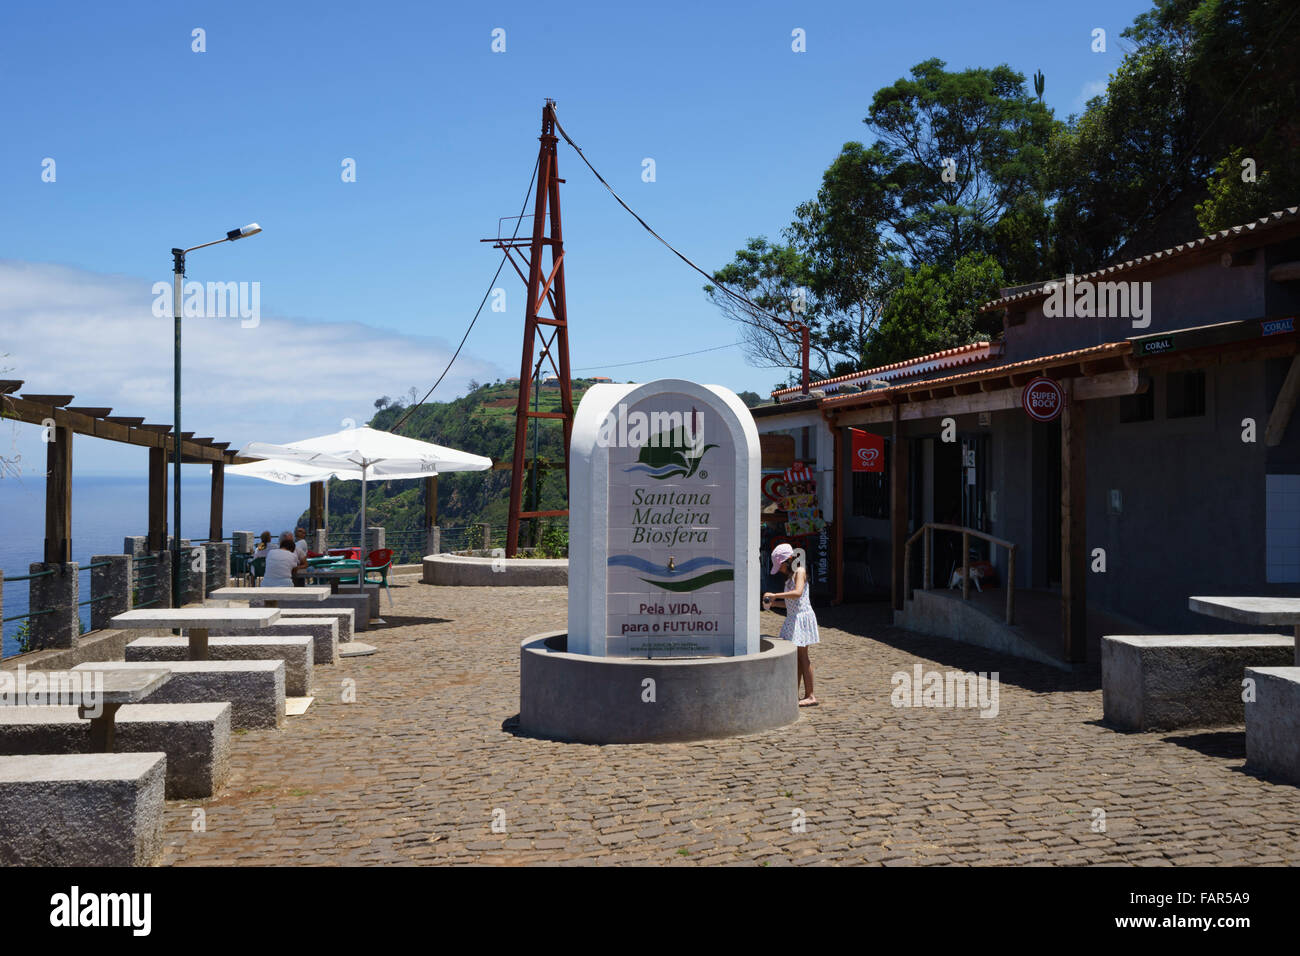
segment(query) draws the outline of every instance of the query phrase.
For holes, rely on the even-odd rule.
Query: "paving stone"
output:
[[[385,621],[366,634],[380,655],[340,660],[330,680],[355,682],[354,704],[334,689],[281,728],[234,735],[229,783],[205,803],[209,831],[193,833],[189,803],[167,804],[164,863],[191,865],[561,864],[742,865],[1181,865],[1199,859],[1230,865],[1300,864],[1300,788],[1243,773],[1244,728],[1164,733],[1118,733],[1103,726],[1099,664],[1075,674],[892,628],[883,603],[818,609],[822,642],[812,651],[822,706],[802,714],[797,723],[770,733],[689,744],[597,747],[517,737],[502,725],[518,710],[518,646],[526,636],[566,625],[564,588],[454,588],[395,580]],[[892,674],[929,669],[1000,672],[1000,715],[990,720],[956,710],[892,707]],[[1106,810],[1107,833],[1091,833],[1093,807]],[[794,807],[807,813],[806,833],[789,831]],[[505,810],[507,834],[489,832],[495,808]]]

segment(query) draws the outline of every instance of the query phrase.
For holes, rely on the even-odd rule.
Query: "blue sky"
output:
[[[709,270],[725,264],[750,235],[778,236],[844,142],[869,136],[862,122],[872,93],[931,56],[959,68],[1007,63],[1027,76],[1044,69],[1047,101],[1060,116],[1078,111],[1121,61],[1120,33],[1150,3],[933,2],[924,3],[437,5],[422,3],[223,3],[6,4],[0,15],[0,91],[5,131],[0,152],[0,367],[35,391],[76,392],[79,402],[170,421],[171,319],[152,315],[153,283],[170,278],[170,247],[195,245],[255,219],[266,229],[260,237],[191,254],[190,280],[260,283],[261,322],[253,329],[229,319],[193,319],[186,327],[184,428],[232,442],[291,440],[367,419],[375,397],[428,389],[457,344],[497,265],[498,254],[477,240],[495,234],[498,217],[517,215],[534,161],[542,101],[552,96],[564,127],[621,194],[663,235]],[[572,365],[621,380],[682,377],[766,393],[783,373],[749,366],[739,348],[621,368],[622,363],[735,343],[736,330],[701,293],[702,280],[643,232],[560,143]],[[518,374],[523,286],[508,267],[501,278],[509,311],[484,313],[435,400],[462,393],[466,382]],[[78,472],[139,472],[139,452],[88,439],[79,445]],[[0,451],[17,449],[29,464],[42,458],[37,429],[6,424]],[[1106,29],[1107,53],[1092,52],[1092,30]],[[791,31],[806,30],[807,53],[791,51]],[[492,30],[505,29],[506,52],[491,52]],[[356,183],[340,179],[345,157],[356,162]],[[656,160],[656,182],[640,179],[646,157]],[[205,30],[206,53],[191,50],[196,27]],[[41,181],[44,159],[55,160],[55,182]]]

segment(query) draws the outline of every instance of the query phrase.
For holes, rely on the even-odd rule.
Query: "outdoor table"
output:
[[[27,688],[19,689],[16,703],[49,705],[51,696],[56,696],[59,703],[77,704],[79,716],[90,721],[91,750],[98,753],[112,753],[114,749],[116,713],[121,706],[140,702],[155,690],[170,679],[171,671],[163,666],[156,669],[119,670],[74,672],[41,672],[47,681],[47,690],[32,692]],[[85,687],[81,685],[93,674],[103,683],[98,687]],[[58,690],[52,691],[48,688],[57,676]],[[76,682],[69,680],[72,673],[79,675]],[[35,699],[28,703],[29,692]],[[28,674],[29,681],[38,675]],[[98,716],[90,716],[98,709]],[[77,689],[70,687],[75,682]]]
[[[332,594],[328,587],[240,587],[228,586],[211,591],[209,597],[218,599],[239,601],[262,600],[265,607],[271,608],[278,607],[279,600],[307,600],[324,601]]]
[[[189,608],[169,609],[161,608],[128,611],[113,617],[110,622],[113,627],[127,629],[154,629],[175,628],[185,630],[189,639],[188,660],[208,660],[208,632],[213,627],[234,631],[248,631],[262,629],[279,619],[280,611],[276,608]]]
[[[1267,626],[1285,625],[1293,628],[1296,637],[1300,641],[1300,598],[1232,596],[1191,596],[1189,600],[1189,607],[1192,611],[1237,623]]]
[[[346,578],[361,578],[364,569],[359,566],[339,567],[335,566],[313,567],[295,569],[294,576],[309,580],[324,580],[329,582],[329,593],[337,593],[340,580]],[[294,590],[308,590],[304,588]]]

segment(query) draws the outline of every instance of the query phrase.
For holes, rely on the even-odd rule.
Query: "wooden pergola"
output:
[[[172,425],[146,423],[142,417],[114,416],[110,407],[73,406],[73,395],[18,393],[24,382],[0,379],[0,417],[48,428],[47,442],[45,563],[68,563],[71,558],[71,509],[72,435],[77,434],[148,448],[148,549],[154,551],[165,550],[167,533],[167,466],[173,459]],[[224,466],[245,462],[229,449],[228,443],[182,431],[182,464],[210,464],[212,468],[209,540],[222,540]]]

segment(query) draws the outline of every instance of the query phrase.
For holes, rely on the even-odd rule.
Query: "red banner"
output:
[[[858,429],[850,429],[852,438],[852,472],[884,472],[884,438]]]

